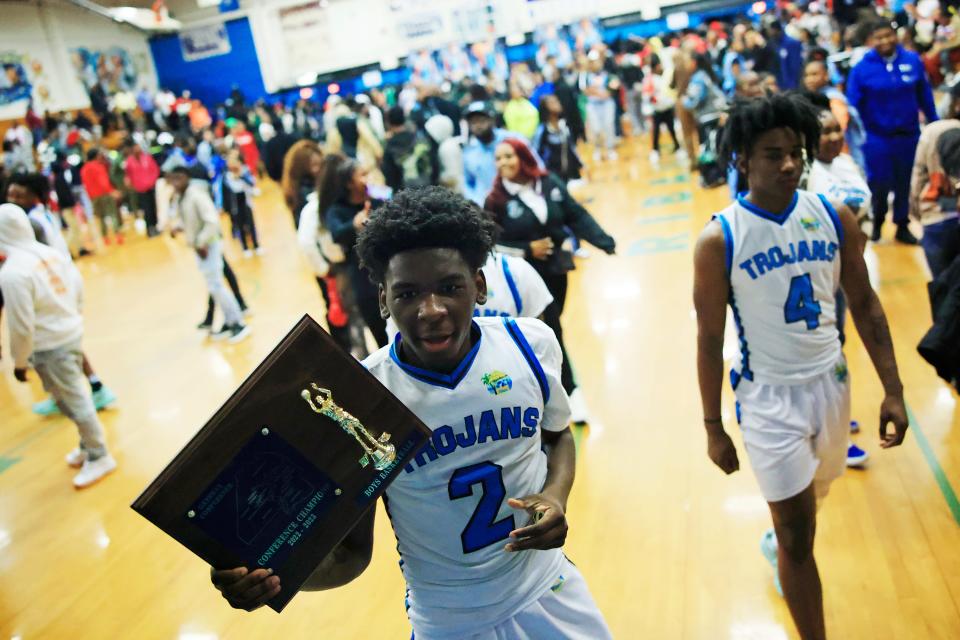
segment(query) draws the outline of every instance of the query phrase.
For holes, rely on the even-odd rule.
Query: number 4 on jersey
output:
[[[488,461],[458,469],[452,474],[448,486],[448,493],[451,500],[473,496],[473,485],[481,484],[482,494],[475,510],[461,534],[462,547],[465,554],[477,551],[508,537],[510,532],[515,529],[515,521],[513,515],[494,521],[506,496],[501,466]]]
[[[792,277],[787,299],[784,306],[784,316],[786,324],[805,321],[808,330],[816,329],[820,325],[819,317],[821,310],[820,303],[815,299],[810,274]]]

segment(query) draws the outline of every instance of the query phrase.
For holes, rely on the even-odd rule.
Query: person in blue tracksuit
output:
[[[770,20],[766,26],[765,33],[772,46],[777,52],[780,59],[780,65],[776,77],[779,88],[785,91],[799,88],[799,86],[803,70],[803,43],[785,34],[782,23],[777,20]]]
[[[921,60],[917,54],[906,50],[897,44],[896,34],[889,22],[877,21],[869,30],[872,48],[851,71],[847,87],[848,102],[860,112],[867,135],[863,149],[866,160],[867,177],[873,200],[874,225],[872,239],[877,242],[888,208],[888,197],[891,190],[894,194],[894,222],[897,226],[896,240],[908,244],[916,244],[917,240],[908,229],[909,192],[912,167],[920,132],[919,113],[922,109],[928,123],[938,119],[931,87]]]

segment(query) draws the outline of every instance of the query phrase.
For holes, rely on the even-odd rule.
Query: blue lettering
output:
[[[415,459],[418,467],[423,467],[429,462],[424,456],[425,453],[428,458],[429,456],[429,461],[434,461],[438,459],[438,456],[430,442],[427,442],[416,456]]]
[[[826,261],[826,242],[822,240],[813,240],[813,260],[822,261]]]
[[[769,262],[766,254],[761,253],[754,255],[753,260],[760,275],[763,275],[767,270],[771,270],[771,266]]]
[[[811,261],[812,257],[809,245],[806,240],[800,240],[798,247],[798,257],[797,262]]]
[[[481,413],[479,431],[477,439],[477,443],[484,443],[487,439],[496,440],[500,440],[500,434],[492,411],[488,410]]]
[[[789,243],[790,255],[784,257],[786,264],[794,264],[797,260],[796,246],[792,243]]]
[[[457,434],[456,439],[458,445],[463,448],[472,447],[477,441],[477,435],[473,416],[464,416],[464,423],[466,432]]]
[[[411,473],[414,471],[414,467],[411,465],[413,464],[407,463],[404,468],[406,473]]]
[[[768,252],[768,256],[773,269],[779,268],[783,266],[785,262],[784,256],[782,250],[778,247],[772,247]]]
[[[457,447],[457,442],[452,427],[445,425],[433,431],[432,440],[433,446],[437,453],[444,456],[453,452]]]
[[[739,267],[747,272],[750,277],[754,280],[758,277],[754,271],[750,259],[741,263]]]
[[[507,408],[505,407],[501,409],[501,439],[514,438],[519,438],[521,434],[521,407]]]
[[[831,242],[828,246],[827,251],[829,261],[834,261],[838,247],[836,243]]]
[[[535,435],[539,420],[540,414],[538,409],[534,407],[530,407],[524,411],[523,418],[524,427],[521,431],[521,434],[525,437],[531,437]]]

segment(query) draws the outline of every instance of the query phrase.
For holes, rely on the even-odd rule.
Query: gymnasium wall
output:
[[[223,102],[233,84],[240,87],[247,98],[295,99],[297,85],[311,86],[304,78],[324,74],[314,95],[324,100],[326,84],[333,76],[346,94],[364,90],[357,68],[373,65],[389,70],[419,48],[437,49],[451,42],[465,43],[479,41],[492,23],[498,35],[520,40],[540,23],[574,23],[587,5],[581,0],[334,0],[267,0],[259,2],[241,2],[241,9],[218,18],[214,9],[176,13],[178,18],[200,30],[201,48],[209,48],[208,57],[187,60],[184,53],[194,36],[177,34],[155,36],[150,41],[161,84],[176,91],[190,89],[194,96],[208,103]],[[696,0],[692,2],[670,2],[666,0],[605,0],[597,4],[607,40],[630,36],[645,36],[698,24],[716,17],[749,14],[752,5],[736,0]],[[532,58],[534,46],[520,43],[507,49],[508,60]],[[407,76],[405,68],[382,73],[385,82],[403,82]]]
[[[140,31],[70,5],[4,2],[0,24],[0,61],[3,65],[4,76],[0,80],[0,120],[22,117],[26,111],[28,100],[32,98],[37,112],[82,109],[90,106],[88,86],[99,81],[110,92],[156,86],[156,75],[146,36]]]

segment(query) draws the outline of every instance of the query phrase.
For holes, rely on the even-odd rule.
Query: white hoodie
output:
[[[4,203],[0,208],[0,254],[7,256],[0,271],[0,285],[5,305],[12,352],[16,368],[27,368],[29,356],[35,351],[49,351],[80,340],[83,332],[83,321],[80,312],[80,297],[79,274],[74,266],[56,250],[37,242],[27,214],[18,206]]]

